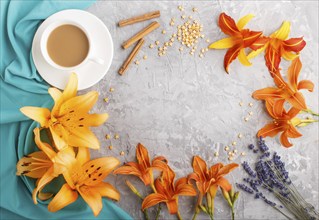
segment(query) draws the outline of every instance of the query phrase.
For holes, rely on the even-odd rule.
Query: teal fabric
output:
[[[9,1],[1,0],[1,44],[0,48],[1,54],[1,82],[0,80],[1,89],[0,142],[1,154],[0,166],[1,170],[0,190],[1,200],[1,219],[132,219],[129,215],[122,210],[113,202],[103,198],[103,209],[98,217],[94,217],[91,210],[81,198],[74,203],[56,213],[52,213],[47,210],[47,203],[45,202],[34,205],[31,197],[31,193],[34,187],[34,180],[26,177],[19,177],[15,175],[16,169],[16,164],[19,158],[32,152],[36,149],[34,142],[33,130],[38,124],[28,119],[20,113],[19,108],[28,105],[35,106],[52,107],[53,103],[47,91],[49,87],[37,73],[31,57],[31,50],[32,40],[35,32],[43,20],[52,14],[60,10],[73,8],[78,9],[84,9],[91,5],[93,1],[33,1],[17,0]],[[61,184],[61,181],[56,181],[56,185]]]

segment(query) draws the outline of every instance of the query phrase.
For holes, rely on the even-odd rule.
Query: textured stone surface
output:
[[[91,89],[100,91],[100,98],[94,111],[109,112],[110,118],[107,123],[94,131],[101,140],[101,150],[92,153],[94,157],[115,156],[123,162],[135,160],[135,146],[139,141],[148,147],[151,156],[163,155],[168,159],[178,178],[187,175],[192,171],[191,164],[193,155],[200,155],[211,165],[217,162],[229,163],[223,147],[236,140],[238,152],[247,152],[245,157],[236,157],[235,162],[240,163],[245,160],[254,161],[255,155],[247,151],[247,145],[255,141],[255,133],[270,120],[264,109],[263,103],[252,99],[250,94],[257,89],[274,85],[265,67],[262,55],[253,60],[253,67],[244,67],[237,60],[230,65],[230,75],[225,74],[223,67],[224,50],[208,51],[203,58],[178,51],[179,45],[176,41],[165,57],[158,57],[156,49],[149,49],[148,45],[156,40],[163,42],[168,39],[174,29],[168,25],[172,17],[176,18],[175,26],[181,22],[181,13],[177,8],[178,4],[184,6],[186,15],[191,15],[204,25],[204,34],[212,41],[226,37],[217,26],[218,15],[223,11],[237,19],[249,13],[253,13],[257,16],[248,24],[248,28],[265,31],[266,36],[281,26],[282,21],[289,20],[292,24],[290,37],[304,36],[307,44],[301,55],[303,66],[300,78],[312,80],[315,84],[314,93],[304,92],[308,106],[318,112],[318,2],[312,1],[299,2],[291,1],[282,2],[274,1],[251,2],[247,1],[186,1],[182,2],[126,1],[99,1],[87,10],[102,20],[109,29],[113,38],[115,53],[111,68],[105,78]],[[278,152],[286,163],[294,183],[307,200],[318,207],[318,123],[299,129],[303,137],[293,140],[294,146],[287,150],[280,145],[278,137],[266,140],[271,149]],[[123,50],[120,45],[131,36],[147,25],[149,21],[118,29],[116,23],[121,19],[157,9],[161,10],[161,16],[158,20],[162,27],[145,38],[146,42],[138,56],[140,64],[131,66],[128,72],[122,77],[116,73],[131,49]],[[242,193],[237,205],[237,219],[284,219],[281,215],[261,201],[254,200],[252,196]],[[128,179],[140,189],[144,189],[142,184],[133,176],[112,176],[107,179],[120,190],[122,198],[119,205],[136,219],[141,219],[140,202],[128,189],[123,180]],[[196,198],[180,197],[180,209],[184,219],[191,219]],[[230,211],[219,192],[216,200],[215,219],[230,219]],[[243,173],[241,168],[227,177],[233,184],[242,179]],[[162,219],[174,219],[164,206],[161,215]],[[116,134],[120,135],[120,139],[105,140],[105,134]],[[282,67],[285,73],[289,63],[283,60]],[[197,48],[206,47],[208,43],[202,40]],[[250,111],[254,112],[247,122],[243,121]],[[221,155],[217,158],[212,155],[216,150]],[[204,219],[208,217],[201,213],[197,219]],[[106,96],[110,99],[109,104],[102,101]],[[191,12],[194,6],[198,8],[198,13]],[[114,145],[113,151],[108,149],[108,145]],[[148,55],[147,61],[142,59],[143,55]],[[164,35],[160,33],[162,29],[168,32]],[[114,88],[115,92],[109,93],[110,87]],[[242,140],[237,137],[238,133],[243,135]],[[243,101],[243,107],[239,106],[239,101]],[[254,103],[252,107],[247,106],[250,102]],[[120,156],[121,151],[125,152],[125,156]],[[141,191],[146,193],[149,189]]]

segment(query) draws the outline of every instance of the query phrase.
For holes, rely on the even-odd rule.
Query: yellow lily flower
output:
[[[213,43],[208,47],[211,49],[228,49],[225,55],[224,60],[224,68],[228,74],[228,68],[231,62],[238,57],[239,61],[246,66],[250,66],[251,64],[248,59],[246,55],[245,48],[251,48],[252,50],[256,50],[264,46],[264,45],[268,40],[267,38],[262,36],[262,31],[252,31],[248,29],[243,29],[246,25],[255,15],[249,14],[243,17],[236,23],[233,18],[232,18],[225,13],[221,13],[219,17],[219,26],[224,33],[230,37],[219,40]]]
[[[38,147],[41,151],[36,152],[32,153],[27,156],[20,159],[17,164],[17,171],[16,175],[23,175],[38,179],[36,187],[33,192],[33,200],[36,205],[37,203],[37,196],[39,192],[39,197],[42,201],[48,198],[53,194],[44,194],[40,192],[45,186],[55,178],[61,174],[67,171],[67,167],[71,166],[75,161],[75,154],[72,147],[68,147],[56,153],[49,144],[45,143],[40,140],[40,131],[39,127],[34,129],[35,138],[35,142]]]
[[[67,183],[64,184],[60,190],[48,205],[48,211],[55,212],[76,201],[78,197],[78,192],[84,200],[91,208],[95,217],[99,214],[103,206],[102,201],[102,197],[107,197],[118,201],[120,197],[119,192],[110,184],[102,181],[107,177],[110,172],[116,168],[120,164],[119,160],[113,157],[107,157],[96,159],[89,161],[89,152],[88,148],[79,148],[79,150],[76,158],[77,162],[72,166],[64,177]]]
[[[20,109],[21,112],[30,118],[40,123],[41,127],[49,129],[57,149],[60,150],[68,146],[83,147],[88,147],[95,149],[99,149],[100,145],[99,141],[89,128],[91,126],[98,126],[104,123],[108,117],[108,113],[100,114],[88,114],[89,110],[94,106],[98,98],[98,94],[96,91],[92,91],[80,96],[76,96],[78,83],[77,74],[72,73],[69,81],[63,93],[59,90],[55,88],[50,88],[48,91],[55,103],[55,104],[51,112],[48,108],[32,107],[28,106]]]

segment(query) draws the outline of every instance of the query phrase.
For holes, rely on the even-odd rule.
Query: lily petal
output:
[[[292,119],[299,114],[301,110],[297,108],[292,107],[292,109],[291,107],[287,114],[290,120],[291,119]]]
[[[194,172],[198,175],[201,181],[205,181],[206,179],[207,167],[206,162],[199,156],[195,156],[193,159],[193,164],[192,164]]]
[[[199,176],[195,173],[192,173],[188,175],[188,180],[191,181],[189,180],[194,180],[195,182],[199,182],[200,180]]]
[[[94,216],[98,216],[103,207],[101,195],[93,190],[89,187],[84,185],[85,186],[82,186],[77,189],[80,194],[86,203],[89,205],[93,212]]]
[[[263,100],[271,98],[280,98],[282,97],[281,90],[277,88],[271,87],[267,87],[269,88],[259,89],[261,90],[256,90],[252,95],[253,98],[259,100]]]
[[[150,167],[150,161],[148,152],[146,148],[140,143],[138,143],[136,150],[136,155],[138,163],[139,164],[143,166],[144,168],[145,169],[149,167]]]
[[[241,49],[239,53],[238,58],[241,63],[246,66],[250,66],[253,64],[251,63],[250,63],[245,53],[244,49]]]
[[[20,159],[16,165],[17,169],[16,175],[23,175],[28,176],[32,178],[37,178],[37,179],[42,177],[52,165],[52,162],[43,151],[38,151],[32,153],[27,156]]]
[[[263,128],[258,131],[257,136],[260,137],[268,137],[266,136],[272,137],[276,136],[279,132],[283,131],[284,127],[285,126],[280,125],[276,125],[272,123],[265,125]]]
[[[167,200],[165,196],[161,194],[157,193],[153,193],[149,195],[143,200],[142,206],[142,210],[144,210],[157,204],[161,202],[166,202]]]
[[[167,166],[167,169],[163,171],[162,176],[163,180],[167,182],[168,183],[173,183],[174,181],[175,176],[175,172],[172,170],[170,166]]]
[[[276,117],[277,119],[277,117],[274,112],[274,106],[275,100],[271,98],[267,99],[265,99],[265,105],[268,113],[271,117],[275,119]]]
[[[307,89],[309,92],[313,92],[314,86],[313,82],[312,82],[309,80],[303,80],[299,81],[299,82],[297,86],[298,91],[299,90],[303,89]]]
[[[129,175],[133,175],[141,178],[142,174],[140,170],[135,167],[125,165],[120,167],[113,171],[115,172],[112,173],[116,174]]]
[[[287,135],[287,133],[285,132],[283,132],[280,137],[280,141],[283,146],[287,148],[293,146],[289,141]]]
[[[224,67],[227,73],[228,73],[228,68],[231,62],[236,59],[240,51],[241,47],[242,46],[236,45],[238,46],[235,46],[229,49],[228,50],[225,55],[224,60]]]
[[[250,20],[254,17],[256,16],[252,14],[249,14],[239,19],[238,23],[237,21],[237,26],[239,30],[242,30]]]
[[[230,38],[225,38],[217,41],[209,45],[209,48],[212,49],[227,49],[232,47],[238,43],[236,39],[232,37],[228,37]]]
[[[278,70],[279,72],[279,65],[281,61],[281,55],[278,50],[279,49],[272,47],[274,46],[269,45],[266,49],[265,53],[265,57],[266,65],[267,66],[270,73],[272,77]]]
[[[178,211],[178,198],[174,199],[172,199],[166,202],[168,210],[171,215],[174,214],[176,214]]]
[[[56,88],[50,88],[49,87],[48,92],[53,99],[56,104],[59,100],[60,100],[62,96],[62,92]]]
[[[90,152],[88,148],[84,147],[79,147],[78,150],[77,154],[76,159],[79,163],[80,166],[81,164],[81,166],[90,160]]]
[[[70,76],[68,83],[66,86],[65,90],[63,91],[62,98],[64,102],[76,96],[78,84],[78,78],[76,74],[75,73],[71,73]]]
[[[55,212],[76,201],[78,197],[78,193],[77,192],[72,190],[68,184],[64,184],[61,188],[60,190],[55,196],[49,204],[48,206],[48,210],[51,212]]]
[[[20,108],[20,110],[23,114],[32,119],[40,123],[41,127],[43,127],[47,128],[48,126],[49,119],[51,118],[51,113],[49,109],[45,108],[37,107],[28,106]]]
[[[231,190],[232,187],[228,180],[225,178],[221,177],[216,183],[216,185],[220,186],[222,188],[227,191],[227,192]]]
[[[209,189],[210,196],[213,198],[217,197],[216,196],[216,194],[218,189],[218,185],[216,184],[212,185],[211,185]]]
[[[256,56],[261,52],[264,51],[265,47],[266,47],[268,42],[269,42],[269,39],[270,38],[262,36],[264,37],[260,37],[253,42],[249,47],[253,50],[248,56],[249,58],[250,59]],[[255,52],[254,54],[252,53]]]
[[[282,56],[284,59],[288,60],[292,60],[296,59],[299,55],[300,54],[296,54],[288,51],[283,51]]]
[[[86,116],[85,117],[83,121],[83,125],[86,126],[91,126],[96,127],[102,125],[108,118],[110,116],[106,113],[102,113],[104,114],[89,114]]]
[[[74,97],[69,99],[69,100],[64,102],[61,106],[60,111],[60,116],[65,116],[63,115],[69,116],[67,115],[74,113],[72,114],[79,113],[77,114],[86,113],[94,106],[98,98],[98,92],[94,91],[92,91],[83,95]]]
[[[286,100],[294,107],[298,109],[307,109],[307,105],[306,105],[304,97],[300,92],[297,92]]]
[[[303,37],[299,38],[292,38],[283,42],[283,46],[286,51],[292,51],[296,52],[296,53],[301,51],[306,45],[306,43],[303,39]]]
[[[221,163],[216,163],[218,164],[213,164],[215,165],[211,166],[209,172],[211,177],[215,177],[217,176],[219,171],[223,166],[223,164]]]
[[[302,66],[302,64],[299,58],[299,57],[295,59],[294,59],[288,69],[288,73],[287,75],[289,84],[292,86],[295,91],[297,90],[297,86],[299,74],[301,70]]]
[[[247,56],[247,57],[249,60],[256,57],[257,56],[261,53],[267,48],[267,44],[258,49],[250,52]],[[254,48],[254,44],[253,44],[249,47],[252,47],[252,49]]]
[[[276,38],[281,40],[285,40],[287,39],[290,32],[290,22],[286,21],[284,21],[281,26],[280,29],[279,29],[271,35],[272,38]]]
[[[163,171],[167,169],[167,161],[164,157],[156,157],[158,158],[154,158],[152,161],[152,168]],[[164,160],[162,159],[164,158]]]
[[[288,130],[286,131],[287,137],[293,138],[297,138],[302,136],[302,135],[294,126],[290,126]]]
[[[110,173],[119,165],[120,161],[117,159],[113,157],[102,157],[104,158],[100,158],[92,160],[83,165],[83,171],[84,169],[87,175],[87,178],[81,181],[79,184],[82,183],[88,186],[92,186],[96,185],[104,180],[106,176]]]
[[[233,170],[239,166],[239,165],[235,163],[230,163],[232,164],[227,164],[227,165],[220,168],[220,170],[219,170],[217,175],[219,176],[223,176],[229,173]]]
[[[246,29],[242,31],[243,43],[243,47],[249,47],[258,39],[259,39],[262,34],[262,32],[258,31],[259,32],[253,31],[251,31],[247,29]]]
[[[273,107],[273,112],[274,118],[281,118],[285,112],[284,106],[285,102],[285,99],[278,99],[280,100],[275,100]],[[271,113],[270,115],[272,116]]]
[[[51,160],[57,155],[55,151],[53,150],[49,144],[45,143],[43,143],[40,139],[40,130],[39,128],[35,128],[33,131],[35,136],[34,141],[35,139],[35,142],[39,149],[43,151]]]
[[[37,186],[33,191],[32,196],[34,204],[37,204],[37,196],[38,192],[44,188],[44,186],[45,186],[55,178],[56,176],[53,175],[53,167],[51,167],[51,168],[47,170],[47,171],[39,180]]]
[[[94,186],[94,190],[98,192],[102,197],[107,197],[114,200],[119,201],[120,197],[118,190],[116,190],[111,184],[104,182],[102,182]]]
[[[68,143],[70,146],[87,147],[91,148],[92,149],[99,149],[100,147],[100,143],[99,141],[92,131],[87,127],[77,127],[79,128],[70,129],[72,128],[67,128],[69,133]]]
[[[159,178],[157,178],[154,182],[154,183],[156,190],[157,193],[162,195],[166,195],[164,194],[167,193],[167,189],[165,188],[165,184],[163,180]]]
[[[47,193],[39,192],[38,195],[38,200],[39,198],[42,202],[43,201],[47,200],[53,197],[53,194],[51,193]]]
[[[224,33],[228,35],[233,36],[239,33],[239,31],[234,20],[229,16],[224,13],[221,13],[219,17],[219,25],[221,29]]]
[[[193,187],[192,185],[186,184],[179,184],[175,192],[175,195],[186,196],[196,196],[196,191]]]
[[[58,124],[54,125],[49,127],[55,146],[58,150],[62,150],[64,148],[68,146],[67,143],[68,137],[67,133],[63,127],[62,125]],[[75,146],[74,144],[73,146]]]

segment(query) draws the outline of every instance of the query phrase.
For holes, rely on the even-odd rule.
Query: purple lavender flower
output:
[[[301,194],[295,192],[295,189],[290,186],[292,183],[289,177],[289,174],[285,167],[285,163],[281,159],[281,158],[276,152],[271,155],[267,146],[261,137],[258,141],[258,148],[257,150],[253,144],[251,144],[247,147],[255,153],[261,152],[258,161],[254,165],[253,170],[246,161],[242,165],[247,174],[251,176],[242,180],[248,184],[236,184],[238,188],[242,189],[250,194],[254,194],[255,199],[261,199],[270,206],[275,207],[277,211],[281,208],[285,207],[290,213],[299,219],[319,219],[319,215],[317,211],[313,208],[308,210],[302,210],[306,207],[312,206],[308,203],[304,204],[304,199],[299,195]],[[268,190],[271,193],[282,203],[277,206],[276,203],[268,199],[263,195],[262,191]],[[286,218],[287,216],[284,211],[280,211]],[[297,216],[294,214],[298,212]]]
[[[256,147],[252,144],[250,144],[249,146],[248,144],[248,148],[251,150],[252,150]]]
[[[263,152],[265,152],[269,150],[268,146],[266,145],[264,140],[263,140],[261,136],[257,142],[259,147],[259,149]]]
[[[264,201],[268,204],[272,206],[276,206],[276,203],[273,202],[267,199],[264,199]]]
[[[252,189],[244,184],[242,184],[236,183],[236,186],[241,189],[251,194],[255,193],[254,192]]]
[[[256,175],[256,174],[245,160],[242,164],[242,165],[244,169],[247,173],[248,174],[252,177],[254,177],[255,179]]]
[[[252,179],[246,178],[243,179],[243,180],[248,183],[249,183],[250,186],[254,191],[259,192],[258,186],[261,184],[258,185],[259,182],[256,181]]]

